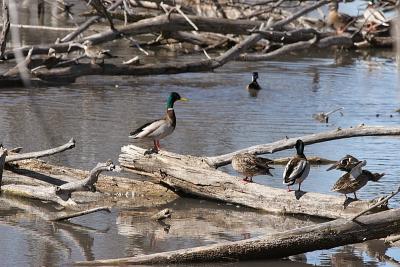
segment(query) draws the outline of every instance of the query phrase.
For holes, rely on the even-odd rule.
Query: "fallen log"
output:
[[[358,201],[352,202],[343,209],[343,197],[306,192],[287,192],[283,189],[273,188],[257,184],[243,184],[238,178],[216,170],[214,168],[228,164],[233,155],[245,152],[255,154],[272,153],[293,147],[297,139],[302,139],[306,144],[310,144],[327,141],[358,136],[400,135],[400,127],[388,127],[360,126],[360,127],[337,130],[282,140],[268,144],[251,147],[216,157],[198,157],[181,155],[163,151],[157,154],[145,155],[144,149],[131,145],[122,147],[119,162],[127,170],[155,178],[162,184],[179,192],[200,197],[243,205],[272,213],[285,214],[303,214],[320,217],[331,218],[347,217],[353,216],[369,207],[372,203],[365,201]]]
[[[400,220],[400,209],[394,209],[360,217],[355,221],[344,219],[339,219],[328,222],[287,231],[275,234],[267,235],[240,241],[220,243],[206,246],[199,247],[132,257],[116,259],[88,261],[74,263],[78,265],[91,266],[144,264],[168,264],[202,262],[241,261],[259,259],[275,259],[321,249],[328,249],[343,245],[358,243],[369,240],[383,238],[399,231],[398,227]]]
[[[247,153],[259,155],[262,154],[269,154],[291,148],[293,148],[297,139],[302,139],[305,144],[308,145],[333,140],[364,136],[396,136],[400,135],[400,127],[367,126],[362,125],[352,128],[340,129],[318,133],[295,138],[288,138],[268,144],[258,145],[243,149],[230,153],[212,157],[207,157],[204,159],[208,164],[210,166],[217,168],[229,164],[233,156],[240,153]]]
[[[178,193],[192,195],[199,197],[232,203],[266,211],[266,212],[285,215],[290,214],[298,214],[329,218],[350,217],[369,207],[374,203],[366,201],[354,201],[344,208],[344,198],[335,196],[309,192],[287,192],[287,190],[274,188],[258,184],[252,183],[245,184],[238,178],[217,170],[207,165],[203,158],[198,157],[181,155],[163,151],[157,154],[153,154],[144,156],[146,150],[132,145],[122,147],[122,152],[119,158],[121,166],[130,171],[155,178],[160,183],[168,188],[172,188]],[[384,209],[388,207],[383,206],[379,209]]]
[[[19,184],[20,185],[12,184],[5,185],[0,189],[2,189],[2,193],[10,195],[42,200],[46,201],[50,201],[58,204],[62,206],[77,209],[78,205],[71,197],[72,192],[85,191],[95,191],[95,185],[93,185],[97,182],[99,174],[103,171],[111,171],[115,169],[114,163],[110,162],[105,163],[100,163],[95,166],[92,170],[87,178],[83,180],[66,183],[59,186],[55,186],[51,185],[47,186],[35,186]]]

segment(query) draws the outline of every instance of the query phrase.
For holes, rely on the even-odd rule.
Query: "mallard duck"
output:
[[[253,72],[252,75],[252,82],[248,84],[246,89],[249,90],[260,90],[261,88],[257,81],[258,77],[258,72]]]
[[[333,1],[329,3],[329,10],[328,14],[326,18],[326,24],[336,30],[337,33],[340,34],[344,32],[351,24],[355,22],[356,19],[349,15],[344,13],[339,13],[338,10],[338,3],[337,1]]]
[[[351,155],[347,154],[341,159],[329,167],[327,170],[328,171],[335,169],[347,172],[349,172],[360,162],[358,159]]]
[[[350,172],[345,173],[334,185],[330,191],[338,192],[344,194],[347,200],[347,194],[354,193],[354,199],[357,200],[356,192],[368,183],[368,181],[372,181],[376,182],[380,180],[385,174],[384,173],[378,174],[380,173],[372,173],[367,170],[362,170],[362,167],[366,165],[366,160],[360,161],[352,168]]]
[[[375,8],[375,4],[374,1],[369,1],[367,7],[364,12],[363,14],[364,20],[365,18],[365,23],[367,26],[368,31],[372,31],[376,30],[377,27],[381,25],[386,27],[390,25],[389,24],[383,13],[379,10]]]
[[[254,155],[247,153],[243,153],[241,154],[237,154],[233,156],[232,161],[232,168],[246,177],[242,180],[248,182],[253,182],[252,177],[258,175],[265,175],[274,176],[270,173],[270,169],[275,169],[267,165],[273,161],[266,158],[257,157]]]
[[[101,48],[101,47],[93,45],[93,43],[91,40],[87,40],[82,43],[83,50],[84,48],[85,54],[86,56],[91,59],[91,64],[96,64],[96,59],[101,59],[101,64],[104,64],[104,59],[107,58],[114,58],[115,56],[114,57],[111,53],[110,55],[110,50],[106,50]]]
[[[304,145],[303,141],[299,139],[296,142],[295,148],[297,153],[287,164],[284,170],[283,177],[284,181],[282,183],[288,186],[288,191],[291,191],[289,186],[294,185],[292,184],[298,183],[299,185],[298,191],[300,191],[301,183],[305,180],[309,173],[310,169],[310,164],[305,155],[304,154]]]
[[[174,103],[177,101],[188,101],[188,99],[181,97],[177,92],[172,92],[167,99],[167,106],[166,104],[167,109],[164,117],[160,119],[147,123],[143,125],[137,129],[131,132],[129,137],[135,139],[148,139],[153,140],[154,144],[154,149],[153,147],[154,152],[158,152],[160,149],[160,140],[171,134],[174,130],[176,126],[176,119],[174,109]]]

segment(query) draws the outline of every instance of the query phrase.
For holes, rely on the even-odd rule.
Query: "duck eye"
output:
[[[347,165],[348,161],[349,160],[345,159],[341,161],[341,164],[346,165]]]

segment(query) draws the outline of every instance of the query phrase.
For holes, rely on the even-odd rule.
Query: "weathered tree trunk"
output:
[[[81,191],[95,191],[95,186],[93,185],[97,182],[99,174],[103,171],[112,171],[115,167],[111,161],[106,163],[100,163],[92,170],[87,178],[83,180],[70,182],[59,186],[52,186],[54,185],[44,186],[18,185],[14,184],[5,185],[1,188],[3,193],[11,195],[53,202],[65,207],[74,208],[79,208],[76,202],[72,200],[71,193]]]
[[[204,198],[228,202],[263,210],[270,213],[283,214],[303,214],[328,218],[335,218],[352,216],[367,208],[373,204],[366,201],[358,201],[352,202],[344,209],[344,197],[340,197],[309,192],[287,192],[287,190],[274,188],[254,183],[245,184],[238,178],[212,168],[205,163],[203,158],[180,155],[162,151],[158,154],[153,154],[144,156],[145,150],[136,146],[131,145],[122,147],[122,153],[119,158],[120,164],[128,170],[144,175],[150,176],[155,178],[162,184],[174,189],[179,192]]]
[[[328,195],[306,192],[287,192],[283,189],[278,189],[256,184],[243,184],[238,178],[217,170],[213,168],[228,164],[233,155],[245,152],[256,154],[271,153],[291,148],[295,145],[296,139],[302,139],[306,144],[310,144],[332,140],[361,136],[400,135],[400,127],[373,127],[362,126],[358,127],[331,131],[294,138],[286,139],[268,144],[255,146],[216,157],[197,157],[181,155],[163,151],[157,154],[144,155],[145,150],[132,145],[123,147],[119,160],[122,166],[131,171],[156,178],[159,182],[180,192],[205,198],[229,202],[267,211],[272,213],[289,214],[304,214],[321,217],[334,218],[352,216],[367,208],[371,203],[363,201],[356,201],[351,203],[343,210],[344,198]]]
[[[327,249],[343,245],[363,242],[369,240],[383,238],[399,231],[398,227],[400,220],[400,209],[396,209],[360,217],[355,221],[344,219],[339,219],[329,222],[287,231],[280,233],[253,238],[241,241],[221,243],[200,247],[126,258],[103,260],[98,260],[90,262],[76,262],[77,265],[93,266],[143,264],[162,264],[162,265],[179,263],[229,261],[280,258],[316,250],[323,249]]]

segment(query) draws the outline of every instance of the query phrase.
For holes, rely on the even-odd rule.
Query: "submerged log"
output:
[[[383,238],[391,234],[399,231],[398,225],[400,221],[400,209],[394,209],[360,217],[355,221],[344,219],[338,219],[333,221],[274,234],[233,242],[228,242],[193,248],[133,257],[107,260],[99,260],[88,262],[76,262],[77,265],[93,266],[143,264],[172,264],[176,263],[228,261],[241,260],[268,259],[275,259],[321,249],[327,249],[343,245],[358,243],[374,239]]]

